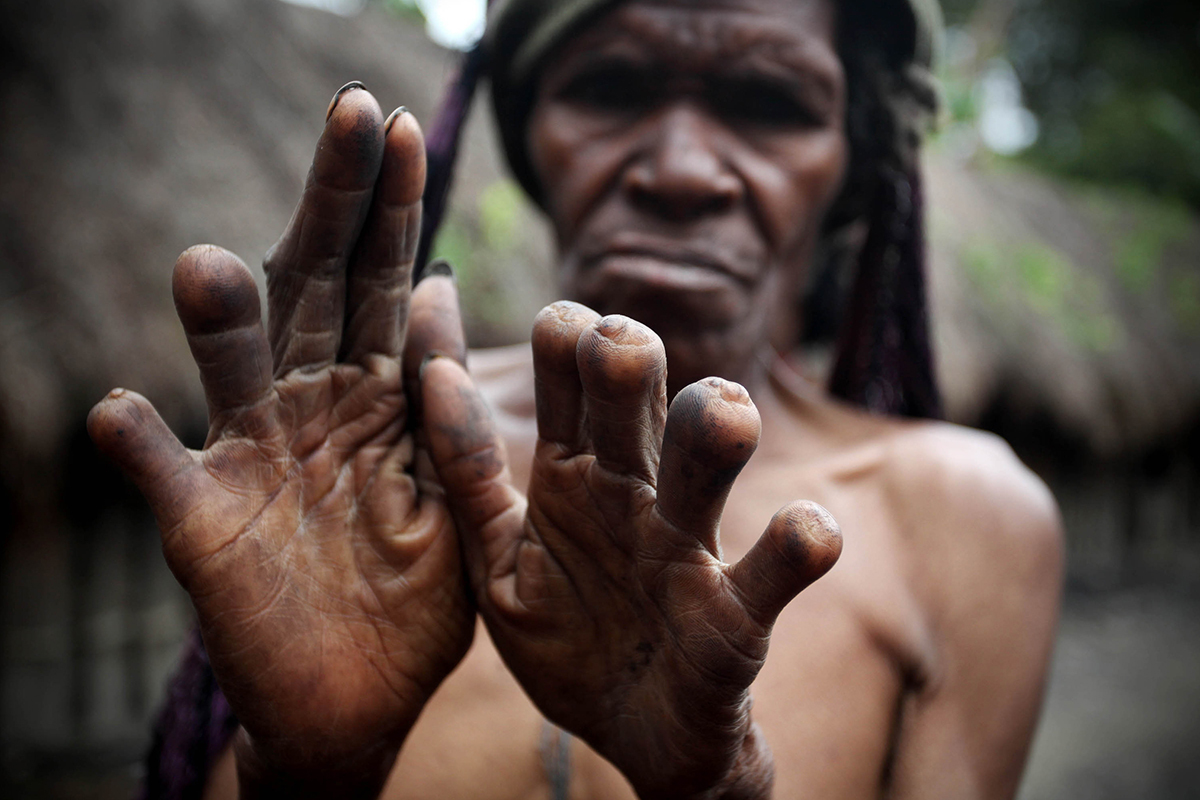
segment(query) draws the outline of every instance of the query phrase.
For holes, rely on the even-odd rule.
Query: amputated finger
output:
[[[272,358],[262,322],[259,295],[251,272],[236,255],[216,246],[200,245],[185,251],[176,261],[172,280],[175,304],[203,384],[208,405],[210,425],[214,432],[232,420],[235,412],[258,404],[270,394],[272,381]]]
[[[612,315],[598,320],[580,335],[576,355],[586,410],[588,443],[599,464],[615,473],[636,478],[652,486],[656,479],[659,453],[666,414],[666,356],[661,340],[650,328],[627,317]]]
[[[383,116],[374,98],[356,81],[340,89],[332,102],[300,203],[283,235],[263,261],[268,280],[268,331],[277,375],[296,368],[317,368],[333,362],[339,352],[345,316],[346,269],[367,215],[384,153]]]
[[[173,434],[149,401],[139,394],[122,389],[114,389],[92,409],[87,418],[87,430],[97,448],[117,465],[145,497],[162,531],[170,532],[195,505],[205,473],[201,465]]]
[[[479,591],[488,585],[488,576],[515,573],[516,546],[522,533],[525,505],[523,497],[511,485],[504,444],[496,431],[490,411],[463,366],[452,358],[434,357],[425,363],[420,376],[424,413],[423,428],[429,453],[460,535],[473,586]]]
[[[842,546],[841,530],[828,511],[816,503],[799,501],[787,506],[776,514],[759,540],[739,562],[729,568],[728,575],[746,604],[748,610],[761,624],[770,625],[794,597],[830,570],[840,557]]]
[[[342,352],[345,360],[358,363],[369,353],[399,358],[403,351],[413,263],[419,238],[426,163],[423,136],[414,116],[402,107],[391,114],[385,125],[384,155],[370,210],[349,267]]]
[[[672,401],[666,423],[658,475],[657,506],[660,514],[675,527],[691,534],[715,556],[718,552],[717,539],[720,518],[734,481],[757,447],[761,431],[760,417],[746,390],[741,385],[718,378],[709,378],[684,388]]]
[[[568,301],[560,301],[544,308],[538,315],[533,325],[532,338],[537,425],[539,437],[545,441],[558,443],[572,449],[580,449],[584,440],[584,413],[583,392],[577,361],[578,342],[581,334],[600,318],[599,314],[583,305]]]

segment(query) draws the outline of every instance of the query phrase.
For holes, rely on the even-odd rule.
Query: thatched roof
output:
[[[426,125],[455,58],[427,42],[420,30],[374,7],[350,20],[269,0],[59,0],[35,3],[0,0],[0,467],[8,471],[51,460],[95,400],[116,384],[149,394],[176,426],[202,419],[203,401],[169,297],[170,269],[177,253],[194,242],[218,241],[255,263],[285,223],[298,194],[329,95],[348,78],[363,79],[384,103],[409,105]],[[1144,445],[1195,423],[1200,391],[1197,339],[1200,232],[1194,217],[1178,211],[1163,223],[1154,205],[1063,188],[1027,173],[953,168],[935,153],[930,162],[937,326],[950,409],[957,420],[973,422],[998,409],[1048,420],[1096,452],[1119,452]],[[446,248],[459,251],[477,339],[520,337],[536,307],[553,292],[545,276],[549,246],[505,187],[485,114],[475,113]],[[517,312],[498,312],[518,300]]]
[[[254,266],[286,222],[298,196],[330,95],[346,80],[362,79],[383,103],[408,105],[426,123],[457,58],[427,41],[420,27],[374,8],[352,20],[268,0],[57,0],[22,3],[5,0],[0,6],[0,351],[0,461],[20,470],[53,457],[68,431],[79,428],[88,407],[116,384],[148,394],[175,425],[202,419],[203,400],[170,297],[170,273],[176,254],[192,243],[211,241],[228,246]],[[499,174],[498,160],[478,125],[462,173],[463,190],[477,194]]]
[[[927,170],[931,185],[934,301],[942,380],[951,417],[970,423],[998,424],[1006,431],[1052,432],[1058,443],[1073,442],[1092,455],[1107,456],[1141,452],[1195,430],[1200,421],[1200,219],[1186,208],[1132,193],[1066,185],[1010,165],[986,167],[950,164],[935,148]]]

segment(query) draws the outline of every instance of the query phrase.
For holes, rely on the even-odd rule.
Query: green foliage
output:
[[[445,259],[453,266],[460,286],[465,315],[487,325],[502,327],[508,322],[509,309],[505,303],[502,283],[510,261],[519,257],[524,238],[523,226],[527,218],[527,203],[522,192],[514,181],[503,179],[488,185],[481,193],[474,214],[453,211],[443,222],[433,246],[431,257]]]
[[[489,185],[482,192],[479,201],[480,225],[484,242],[490,248],[502,251],[510,251],[516,246],[520,237],[519,225],[525,199],[523,193],[519,186],[512,180],[500,180]]]
[[[1119,239],[1116,250],[1117,274],[1125,288],[1143,295],[1154,283],[1163,266],[1164,255],[1169,247],[1183,241],[1189,230],[1190,217],[1186,208],[1179,203],[1144,203],[1133,205],[1131,210],[1134,221],[1130,231]]]
[[[473,282],[475,262],[475,249],[469,230],[456,215],[451,215],[443,221],[431,250],[431,259],[444,259],[452,265],[460,285],[468,286]]]
[[[1073,267],[1066,259],[1053,249],[1039,243],[1027,243],[1016,250],[1013,260],[1021,286],[1033,306],[1044,313],[1053,314],[1063,307]]]
[[[378,0],[386,10],[402,18],[411,20],[424,25],[426,19],[422,10],[415,0]]]
[[[1079,267],[1057,249],[1038,241],[1023,242],[1014,246],[981,239],[969,243],[960,256],[966,272],[982,296],[1016,314],[1026,308],[1052,322],[1069,342],[1089,352],[1107,353],[1119,346],[1124,336],[1121,323],[1110,307],[1102,282]]]
[[[1174,272],[1169,279],[1170,288],[1169,292],[1170,309],[1175,320],[1182,330],[1190,335],[1200,333],[1200,275],[1193,271],[1181,271]]]
[[[1193,0],[953,0],[941,0],[948,23],[984,42],[998,41],[1021,82],[1024,103],[1038,118],[1040,133],[1037,143],[1020,157],[1044,170],[1112,185],[1136,186],[1160,196],[1178,198],[1195,208],[1200,206],[1200,2]],[[951,67],[968,70],[968,74],[950,75],[947,84],[951,118],[960,121],[973,112],[967,96],[982,64],[977,58]],[[977,54],[985,61],[992,53]]]

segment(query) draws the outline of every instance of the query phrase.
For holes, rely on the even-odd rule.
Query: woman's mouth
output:
[[[757,270],[722,254],[675,241],[641,234],[623,233],[613,237],[607,244],[585,257],[583,265],[585,271],[595,270],[608,275],[636,280],[654,286],[695,291],[714,290],[729,287],[730,283],[745,284],[751,283]]]

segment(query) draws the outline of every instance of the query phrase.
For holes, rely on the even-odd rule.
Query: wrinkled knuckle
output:
[[[448,479],[447,483],[461,488],[458,493],[467,497],[489,490],[491,482],[501,475],[505,467],[503,455],[497,446],[489,445],[482,447],[455,453],[444,462],[441,469]]]
[[[531,337],[533,352],[539,366],[558,372],[570,372],[576,368],[576,354],[579,338],[586,327],[597,319],[598,315],[586,307],[569,301],[560,301],[542,309],[535,319]]]
[[[657,386],[666,376],[666,357],[661,341],[649,328],[626,317],[614,315],[597,321],[579,337],[576,356],[581,376],[590,390],[608,394],[625,393],[642,394]]]
[[[642,347],[660,342],[658,336],[647,326],[631,318],[617,314],[601,317],[594,324],[595,332],[616,345],[627,347]]]

